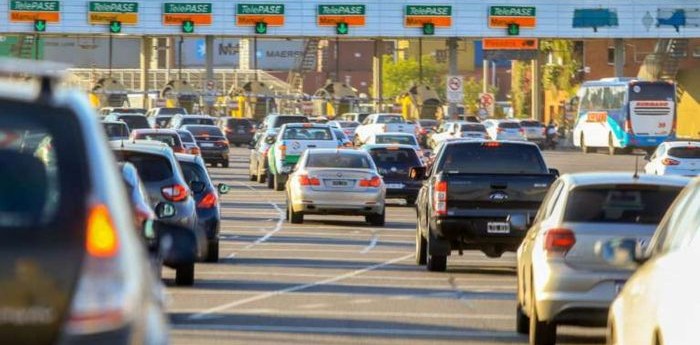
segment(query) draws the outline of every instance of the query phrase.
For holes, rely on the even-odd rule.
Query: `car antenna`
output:
[[[638,160],[639,156],[637,155],[635,155],[635,169],[633,177],[633,179],[639,179],[639,167]]]

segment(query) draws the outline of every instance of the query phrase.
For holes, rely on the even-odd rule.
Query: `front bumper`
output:
[[[293,191],[291,203],[295,212],[301,212],[305,214],[326,214],[349,215],[367,215],[383,213],[385,204],[384,191],[380,189],[373,191],[363,192],[341,191],[314,191],[309,188],[305,188],[302,190]]]

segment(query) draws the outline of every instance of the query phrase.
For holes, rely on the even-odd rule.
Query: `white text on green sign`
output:
[[[164,13],[169,14],[208,14],[212,13],[212,5],[209,3],[164,3]]]
[[[138,13],[138,3],[134,2],[112,2],[94,1],[89,2],[89,8],[90,12],[115,13]]]
[[[284,5],[280,4],[237,4],[237,14],[240,15],[284,15]]]

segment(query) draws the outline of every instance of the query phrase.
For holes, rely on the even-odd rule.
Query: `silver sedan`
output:
[[[292,223],[302,223],[305,214],[363,215],[368,223],[377,226],[383,226],[385,222],[385,185],[372,160],[367,152],[343,149],[308,149],[303,155],[287,182],[287,219]]]

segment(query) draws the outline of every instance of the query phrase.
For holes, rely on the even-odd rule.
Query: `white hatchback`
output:
[[[492,140],[503,140],[526,141],[525,131],[518,121],[508,120],[487,120],[482,122],[486,128],[486,130]]]
[[[647,174],[664,175],[673,175],[696,176],[700,175],[700,142],[677,141],[675,142],[666,142],[659,145],[654,153],[650,157],[646,158],[649,162],[645,165],[645,171]]]

